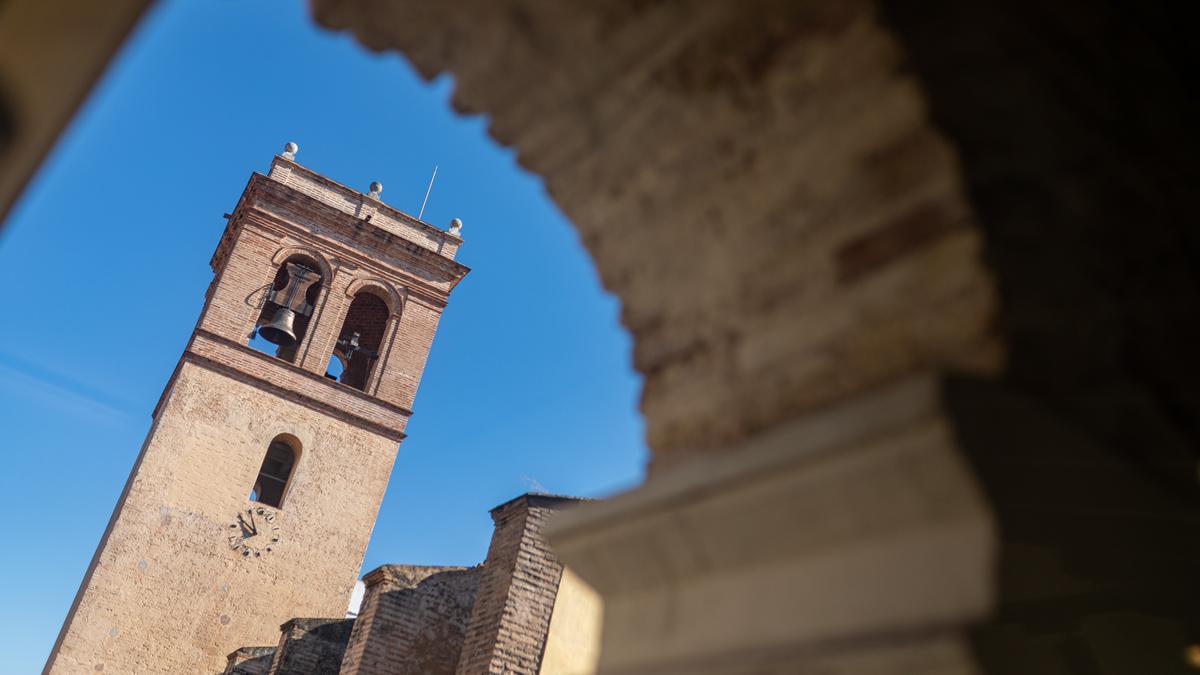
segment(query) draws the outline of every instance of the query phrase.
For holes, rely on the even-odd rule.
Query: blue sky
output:
[[[456,117],[449,108],[450,81],[422,82],[399,56],[367,54],[347,37],[317,30],[300,0],[269,2],[162,2],[148,15],[66,133],[9,219],[0,243],[0,508],[6,519],[6,542],[0,551],[0,651],[14,674],[40,670],[149,426],[149,415],[189,336],[211,276],[207,261],[251,171],[265,171],[287,140],[299,143],[298,161],[359,190],[379,179],[385,202],[412,213],[418,209],[433,165],[441,167],[424,217],[438,226],[462,217],[466,242],[458,258],[474,270],[458,287],[442,320],[363,569],[385,563],[472,564],[483,559],[492,527],[486,510],[530,488],[598,497],[638,482],[646,456],[636,405],[639,383],[630,366],[630,342],[618,321],[618,304],[602,288],[575,232],[546,196],[539,180],[517,169],[511,151],[497,147],[485,134],[486,119]]]

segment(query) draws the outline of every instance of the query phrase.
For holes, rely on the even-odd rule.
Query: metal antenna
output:
[[[418,221],[422,218],[424,210],[426,206],[432,186],[436,177],[438,167],[435,165],[420,210],[418,217]]]

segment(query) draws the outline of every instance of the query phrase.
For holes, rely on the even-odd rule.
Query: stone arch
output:
[[[352,299],[361,292],[367,292],[378,297],[387,305],[391,318],[396,319],[402,311],[404,302],[406,298],[406,293],[402,291],[397,291],[393,285],[374,277],[359,277],[352,280],[346,290],[347,297]]]
[[[399,299],[384,292],[387,287],[379,285],[353,284],[357,291],[347,295],[351,298],[341,324],[327,375],[348,386],[367,392],[379,371],[378,365],[395,330],[399,315],[394,309]],[[335,361],[341,366],[335,371]]]
[[[272,259],[272,264],[276,269],[290,258],[301,257],[309,258],[318,266],[318,270],[321,274],[323,279],[328,280],[332,279],[332,268],[326,257],[315,249],[304,246],[293,246],[282,246],[274,255]]]

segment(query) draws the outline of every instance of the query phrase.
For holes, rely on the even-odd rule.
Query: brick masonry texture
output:
[[[547,520],[555,511],[579,503],[576,499],[526,494],[491,510],[495,528],[481,576],[477,594],[457,671],[458,675],[512,674],[517,675],[536,675],[539,671],[562,569],[543,537],[543,529]]]
[[[326,416],[200,366],[185,362],[174,380],[72,616],[51,672],[88,672],[99,666],[118,673],[177,673],[200,667],[214,673],[224,666],[226,655],[239,646],[271,644],[278,640],[278,625],[296,615],[339,616],[344,613],[398,446],[393,440]],[[301,451],[282,507],[276,514],[281,540],[273,552],[248,560],[226,544],[231,521],[251,503],[246,499],[270,441],[281,432],[300,439]]]
[[[478,584],[481,568],[432,567],[401,565],[385,565],[364,576],[366,587],[363,600],[342,665],[341,675],[454,675],[460,655]]]
[[[292,253],[313,259],[326,277],[304,341],[296,351],[300,368],[323,377],[352,300],[348,291],[368,280],[367,293],[379,288],[392,309],[391,336],[373,369],[366,393],[400,409],[410,410],[437,323],[450,291],[468,270],[460,264],[412,244],[407,248],[389,235],[375,236],[380,230],[284,187],[276,181],[255,174],[235,211],[212,263],[216,274],[196,333],[213,335],[244,345],[254,325],[263,296],[284,257]],[[393,298],[403,298],[398,308]]]
[[[370,215],[373,225],[452,259],[461,243],[461,239],[428,224],[374,199],[363,199],[362,194],[296,163],[277,157],[273,163],[270,176],[296,190],[337,209],[360,218]]]
[[[279,643],[274,653],[268,675],[337,675],[354,623],[354,619],[327,619],[295,618],[280,626],[281,635]]]
[[[593,591],[564,569],[549,549],[542,532],[546,522],[555,512],[579,503],[580,499],[527,493],[491,510],[496,525],[484,564],[472,568],[391,564],[379,567],[364,576],[365,591],[359,613],[345,639],[324,637],[334,646],[290,647],[294,643],[316,638],[312,626],[328,624],[347,625],[351,621],[296,619],[283,625],[272,668],[280,668],[290,658],[310,669],[306,672],[345,675],[449,675],[469,673],[496,673],[562,675],[592,673],[599,642],[600,601]],[[339,670],[315,665],[318,657],[328,661],[331,650],[345,646]],[[246,647],[230,655],[228,666],[262,653],[263,648]],[[542,663],[542,656],[551,641],[560,649],[550,668]],[[298,649],[294,657],[287,656],[288,649]],[[562,595],[563,583],[573,581]],[[550,619],[559,615],[557,627]],[[261,667],[260,659],[249,667]]]
[[[269,647],[241,647],[229,655],[226,669],[221,675],[267,675],[271,666],[276,647],[272,646]]]
[[[47,664],[48,673],[165,673],[218,672],[230,665],[229,654],[240,645],[268,645],[280,639],[276,627],[294,616],[341,616],[345,610],[390,473],[442,309],[467,268],[450,259],[460,240],[410,218],[389,231],[330,203],[348,199],[385,215],[389,207],[277,157],[305,181],[305,191],[257,173],[251,177],[212,259],[214,273],[196,329],[155,410],[152,427]],[[311,262],[324,277],[309,328],[291,363],[246,347],[264,293],[282,263],[298,254]],[[269,443],[281,433],[295,440],[300,452],[281,508],[271,509],[280,539],[270,550],[244,554],[230,545],[230,532],[239,533],[234,518],[256,504],[247,498]],[[381,354],[362,392],[322,377],[354,294],[373,293],[389,308]],[[286,639],[274,657],[289,659]],[[324,186],[336,194],[322,195],[315,186]]]
[[[251,384],[269,389],[278,397],[296,402],[323,413],[401,440],[409,411],[384,404],[378,400],[286,363],[248,347],[198,330],[189,343],[184,359],[199,363]]]

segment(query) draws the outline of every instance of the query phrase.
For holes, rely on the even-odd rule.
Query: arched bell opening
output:
[[[391,313],[386,302],[371,292],[363,290],[354,296],[339,334],[336,346],[330,362],[332,367],[326,375],[348,386],[364,390],[379,356]],[[333,372],[339,365],[342,370],[338,373]]]
[[[286,259],[279,267],[271,285],[264,290],[263,302],[249,345],[290,362],[295,362],[298,348],[305,338],[324,281],[316,262],[304,256],[293,256]]]

